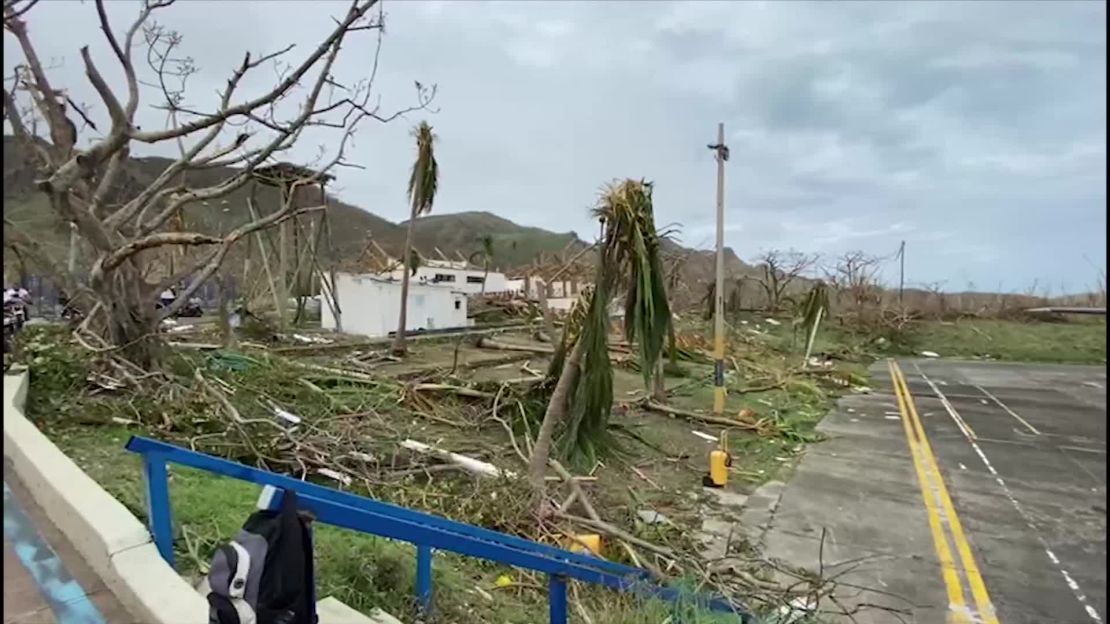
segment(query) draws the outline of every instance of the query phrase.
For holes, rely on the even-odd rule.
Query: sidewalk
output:
[[[5,528],[4,547],[3,624],[125,624],[136,621],[122,607],[107,587],[84,562],[72,546],[36,506],[23,485],[16,480],[14,473],[5,466],[4,519]]]

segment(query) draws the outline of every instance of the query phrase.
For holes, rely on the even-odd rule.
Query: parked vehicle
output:
[[[24,306],[21,301],[14,300],[10,300],[4,303],[4,334],[3,353],[7,354],[11,352],[12,347],[15,335],[21,330],[26,319],[26,311]]]

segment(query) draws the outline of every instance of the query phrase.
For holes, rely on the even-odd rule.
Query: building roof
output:
[[[384,284],[399,286],[401,285],[401,280],[385,277],[379,274],[357,272],[346,270],[337,270],[336,274],[343,274],[358,278],[361,280],[371,281]],[[468,295],[465,291],[450,289],[446,286],[417,281],[411,279],[409,285],[410,289],[414,288],[433,288],[439,291],[449,290],[453,293],[463,295]]]

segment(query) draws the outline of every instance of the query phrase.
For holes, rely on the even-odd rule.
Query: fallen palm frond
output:
[[[562,455],[582,464],[590,463],[612,443],[607,427],[613,403],[612,372],[607,343],[609,319],[607,301],[608,284],[600,283],[593,291],[588,311],[578,338],[582,349],[580,370],[572,382],[571,401],[567,415],[564,433],[561,437],[559,447]]]
[[[646,388],[649,384],[671,327],[671,315],[665,288],[665,275],[659,254],[659,238],[655,228],[651,182],[626,180],[607,188],[595,213],[607,224],[606,250],[620,266],[627,266],[625,305],[624,330],[626,341],[638,343],[641,371]]]

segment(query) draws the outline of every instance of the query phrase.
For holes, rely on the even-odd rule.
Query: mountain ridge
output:
[[[550,261],[564,252],[573,252],[590,245],[573,231],[560,233],[522,224],[487,210],[474,210],[450,213],[434,213],[418,218],[414,231],[414,245],[424,257],[436,258],[441,253],[449,258],[468,257],[481,249],[481,236],[492,235],[495,242],[492,266],[509,273],[518,272],[542,255]],[[34,175],[14,137],[5,134],[3,143],[4,173],[4,216],[27,227],[48,245],[65,246],[68,228],[49,208],[34,183]],[[332,244],[324,253],[336,261],[359,256],[368,246],[370,237],[389,254],[398,258],[402,253],[408,221],[396,223],[328,194],[328,210],[332,233]],[[252,193],[249,185],[218,200],[193,204],[184,211],[183,220],[187,228],[214,234],[221,234],[248,221],[249,216],[246,200]],[[152,182],[173,160],[156,156],[132,156],[125,167],[123,178],[116,190],[119,196],[128,197]],[[687,285],[711,280],[714,274],[713,251],[686,249],[670,241],[664,244],[665,253],[686,255],[681,280]],[[199,185],[212,184],[235,174],[234,168],[223,168],[189,171],[189,183]],[[726,247],[726,273],[734,278],[754,271]],[[257,207],[274,206],[279,201],[276,189],[260,185],[254,190]]]

